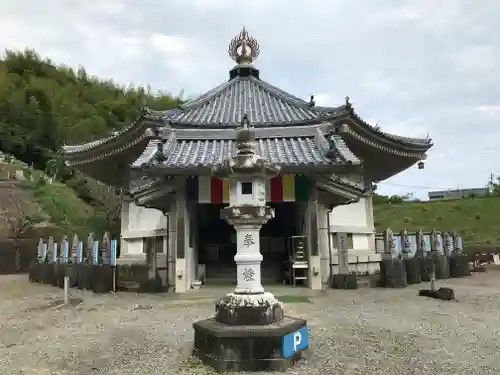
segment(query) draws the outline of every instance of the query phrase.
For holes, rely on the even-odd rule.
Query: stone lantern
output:
[[[246,114],[236,134],[236,156],[227,159],[218,167],[213,170],[213,175],[221,179],[228,179],[230,188],[229,206],[221,210],[221,217],[235,228],[237,241],[237,252],[234,258],[237,269],[237,284],[234,290],[216,303],[216,317],[194,323],[195,339],[195,354],[218,371],[248,371],[285,369],[291,366],[300,356],[302,351],[308,347],[308,332],[305,320],[284,316],[282,303],[276,299],[272,293],[265,292],[261,282],[261,263],[263,258],[260,252],[260,228],[274,217],[274,210],[266,204],[266,182],[280,173],[280,167],[269,163],[255,152],[255,132],[249,126]]]

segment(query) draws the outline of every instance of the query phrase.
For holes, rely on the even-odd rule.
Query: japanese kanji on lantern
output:
[[[255,132],[249,126],[247,117],[243,116],[242,127],[236,132],[236,155],[227,159],[217,168],[212,171],[214,176],[229,183],[229,205],[221,210],[221,217],[234,227],[236,234],[237,251],[234,257],[237,270],[237,284],[234,290],[216,303],[216,317],[194,323],[195,337],[195,351],[201,359],[209,362],[213,355],[213,347],[207,347],[206,343],[210,342],[234,353],[240,353],[240,361],[244,360],[245,353],[252,352],[251,356],[255,363],[246,367],[252,370],[258,370],[264,362],[270,368],[280,360],[286,363],[292,358],[299,359],[302,351],[308,348],[308,330],[305,320],[284,316],[282,303],[276,299],[272,293],[265,292],[261,282],[261,265],[263,257],[260,251],[260,231],[263,225],[274,217],[274,210],[266,204],[266,186],[268,181],[280,174],[280,167],[266,162],[255,150]],[[233,328],[236,326],[246,326],[244,330]],[[277,358],[275,353],[281,353],[281,357]]]

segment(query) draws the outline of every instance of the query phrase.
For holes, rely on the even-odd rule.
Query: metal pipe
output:
[[[69,276],[65,276],[64,279],[64,305],[68,305],[69,303]]]

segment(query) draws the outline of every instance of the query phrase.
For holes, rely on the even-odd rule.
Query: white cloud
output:
[[[187,50],[187,46],[188,40],[185,38],[172,36],[158,33],[154,33],[149,36],[149,41],[152,47],[158,51],[162,52],[168,57],[182,57],[186,55]]]
[[[399,0],[341,0],[328,2],[323,0],[259,0],[251,3],[241,0],[144,0],[140,3],[132,0],[104,0],[99,2],[55,0],[36,2],[29,0],[0,0],[0,45],[16,49],[33,48],[43,55],[71,66],[84,65],[89,72],[122,83],[146,84],[175,94],[183,90],[190,96],[200,94],[224,81],[233,63],[226,54],[228,41],[245,25],[261,44],[261,55],[256,63],[264,80],[307,100],[314,93],[317,105],[343,105],[345,95],[350,96],[358,113],[374,125],[377,121],[383,130],[406,136],[424,136],[428,131],[436,142],[423,171],[412,168],[381,185],[382,191],[399,192],[413,190],[423,196],[428,191],[417,187],[483,186],[490,173],[499,173],[500,149],[496,146],[500,140],[500,75],[497,70],[500,62],[499,24],[500,2],[494,0],[461,0],[416,0],[404,3]]]

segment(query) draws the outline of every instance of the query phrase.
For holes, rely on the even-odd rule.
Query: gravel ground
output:
[[[284,305],[288,314],[307,318],[311,332],[311,349],[304,360],[286,373],[293,374],[444,374],[482,374],[500,374],[500,271],[491,271],[464,279],[437,283],[455,288],[458,301],[445,302],[416,297],[418,286],[402,290],[362,289],[355,291],[328,291],[315,294],[311,304],[302,303]],[[57,307],[63,292],[53,287],[29,284],[26,276],[0,276],[0,374],[80,374],[84,375],[97,374],[208,374],[213,373],[189,357],[193,339],[192,322],[212,315],[213,305],[209,289],[198,295],[194,292],[181,299],[166,295],[139,295],[128,293],[100,296],[85,292],[72,291],[72,298],[83,298],[83,303],[73,307]],[[277,295],[291,294],[300,289],[274,290]],[[223,293],[220,289],[211,291],[215,296]]]

